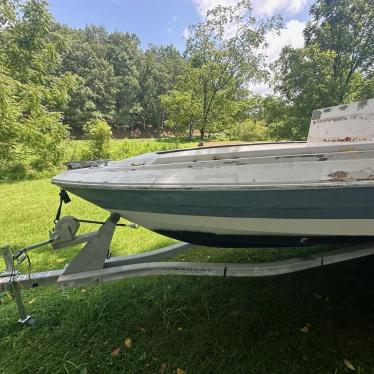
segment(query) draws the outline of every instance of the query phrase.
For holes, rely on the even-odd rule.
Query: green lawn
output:
[[[17,317],[14,303],[4,294],[0,294],[0,372],[9,374],[22,373],[161,373],[161,367],[166,366],[165,373],[176,373],[177,367],[191,373],[349,373],[343,359],[348,359],[359,373],[374,373],[374,257],[361,260],[283,276],[258,279],[229,279],[177,276],[164,276],[134,279],[75,289],[62,290],[52,286],[28,290],[23,293],[29,313],[37,317],[37,326],[23,328],[15,323]],[[0,184],[0,243],[9,243],[15,248],[46,239],[58,205],[58,189],[44,179]],[[273,249],[213,249],[204,248],[180,255],[177,260],[222,261],[270,261],[303,253],[307,250],[284,249],[277,251]],[[134,253],[168,245],[174,241],[142,229],[118,228],[113,241],[112,251],[114,255]],[[55,252],[50,247],[30,253],[34,271],[64,267],[77,249],[65,249]],[[72,204],[64,206],[63,213],[91,219],[106,219],[107,213],[73,196]],[[131,338],[132,348],[125,348],[125,338]],[[121,348],[117,356],[110,355],[116,348]],[[85,225],[83,229],[88,230],[96,227]],[[309,325],[306,333],[299,329]]]
[[[171,149],[196,147],[200,141],[197,139],[190,140],[183,137],[175,137],[173,138],[145,139],[112,139],[110,145],[110,158],[114,160],[118,160],[149,152],[169,150]],[[29,179],[44,178],[56,174],[61,167],[56,167],[55,170],[48,170],[38,171],[31,167],[32,156],[28,155],[23,161],[16,160],[15,164],[9,163],[5,169],[0,169],[0,182]],[[91,159],[88,140],[68,140],[65,145],[65,151],[63,159],[61,163],[73,160],[84,160]]]
[[[111,141],[111,159],[121,159],[132,156],[149,152],[166,150],[179,148],[194,147],[198,145],[199,141],[198,139],[188,140],[187,138],[178,137],[174,138],[144,139],[115,139]],[[68,143],[68,149],[66,155],[66,159],[70,160],[75,158],[75,160],[84,158],[87,153],[88,147],[88,140],[75,140]]]

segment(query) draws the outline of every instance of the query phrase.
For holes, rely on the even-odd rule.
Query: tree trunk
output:
[[[205,132],[203,128],[201,129],[200,130],[200,140],[203,141],[204,139]]]
[[[193,130],[192,122],[190,119],[189,124],[189,140],[193,139],[192,138]]]
[[[160,138],[160,131],[163,126],[164,121],[165,117],[165,111],[163,111],[162,114],[162,116],[159,123],[158,124],[157,129],[157,133],[156,137],[159,138]]]

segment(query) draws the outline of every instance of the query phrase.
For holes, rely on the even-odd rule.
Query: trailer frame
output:
[[[116,227],[120,218],[118,214],[112,213],[97,231],[83,234],[76,236],[80,220],[71,216],[65,216],[55,222],[55,228],[50,234],[50,239],[41,243],[37,243],[13,252],[8,244],[0,248],[0,254],[4,257],[5,269],[0,275],[0,292],[9,291],[16,304],[19,316],[18,322],[24,325],[29,325],[35,322],[34,318],[27,314],[23,300],[21,290],[54,284],[63,288],[74,287],[136,277],[140,277],[160,275],[176,275],[230,277],[258,277],[280,275],[319,267],[372,255],[374,254],[374,242],[368,242],[357,245],[330,250],[319,253],[295,257],[279,261],[260,263],[218,263],[196,262],[171,262],[161,261],[199,246],[183,242],[147,252],[133,255],[110,257],[110,244]],[[87,243],[64,268],[26,274],[21,274],[15,267],[15,262],[21,263],[28,258],[28,251],[50,244],[56,250],[80,243]],[[133,224],[121,224],[119,225],[135,228]]]

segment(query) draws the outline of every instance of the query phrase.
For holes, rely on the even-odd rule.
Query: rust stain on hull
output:
[[[340,182],[346,181],[349,176],[349,174],[347,172],[343,171],[337,171],[335,172],[327,175],[332,178],[329,181]]]

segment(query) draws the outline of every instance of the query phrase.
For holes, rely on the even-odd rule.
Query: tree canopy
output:
[[[56,74],[59,65],[58,38],[52,31],[53,23],[45,1],[30,1],[21,4],[19,10],[14,2],[6,2],[6,11],[0,19],[5,19],[5,13],[13,16],[3,27],[0,31],[1,48],[0,57],[0,115],[1,119],[0,134],[0,167],[10,162],[20,161],[27,157],[31,159],[31,163],[35,169],[39,170],[56,164],[61,161],[63,153],[63,141],[67,138],[68,132],[67,128],[62,124],[62,112],[68,103],[70,90],[74,87],[74,77],[70,72],[63,74]]]
[[[263,53],[269,31],[280,30],[281,18],[258,19],[253,14],[249,0],[243,0],[232,6],[218,6],[208,12],[201,22],[189,27],[185,50],[180,52],[172,45],[164,46],[152,45],[142,48],[138,36],[127,32],[108,32],[103,26],[91,25],[78,29],[58,24],[49,12],[47,0],[1,0],[0,5],[0,169],[27,161],[35,171],[52,167],[61,163],[64,152],[64,143],[71,137],[82,137],[94,123],[107,134],[118,136],[159,136],[172,133],[193,136],[199,134],[202,140],[208,134],[216,133],[253,140],[278,139],[301,139],[306,137],[311,113],[313,109],[374,97],[374,8],[371,1],[359,0],[317,0],[310,6],[310,18],[304,30],[305,45],[301,48],[284,47],[278,59],[269,68]],[[275,92],[265,95],[256,95],[249,90],[250,84],[265,78],[270,82]]]
[[[243,91],[243,85],[247,84],[252,80],[258,79],[264,72],[262,68],[263,57],[258,51],[265,42],[264,36],[267,31],[280,25],[278,17],[267,20],[257,20],[252,14],[252,9],[248,0],[240,1],[236,6],[219,6],[208,12],[205,20],[189,27],[189,36],[186,42],[185,58],[187,66],[171,92],[169,100],[164,97],[164,102],[169,112],[171,121],[181,120],[180,113],[185,112],[183,116],[185,125],[191,130],[192,125],[197,126],[203,140],[206,131],[212,131],[223,130],[235,122],[235,116],[240,106],[241,95]],[[175,106],[174,99],[187,106],[186,112]]]
[[[275,73],[273,82],[275,89],[290,108],[289,117],[292,121],[285,125],[293,128],[293,138],[306,137],[310,116],[313,109],[374,97],[373,85],[374,59],[374,7],[372,1],[360,0],[317,0],[310,8],[310,18],[304,31],[305,47],[299,48],[285,47],[274,65]]]

